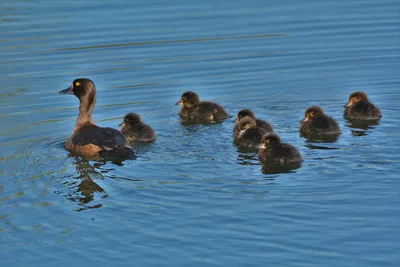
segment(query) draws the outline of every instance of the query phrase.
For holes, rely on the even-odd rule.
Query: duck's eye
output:
[[[355,101],[359,101],[361,99],[359,97],[355,97]]]
[[[75,82],[75,86],[78,86],[76,87],[80,86],[80,83],[79,82]]]
[[[311,112],[310,115],[312,117],[316,116],[315,115],[315,112]]]

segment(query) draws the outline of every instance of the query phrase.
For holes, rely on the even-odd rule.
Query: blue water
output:
[[[192,1],[83,1],[1,1],[0,7],[0,266],[343,266],[397,266],[400,259],[399,158],[400,138],[400,2],[393,0],[316,1]],[[98,94],[93,118],[98,125],[117,128],[126,112],[136,112],[156,130],[158,140],[150,145],[134,146],[138,158],[119,165],[73,158],[62,146],[73,130],[79,103],[77,98],[58,95],[59,90],[67,87],[77,77],[88,77],[96,83]],[[241,108],[250,108],[261,118],[271,123],[284,141],[297,147],[305,160],[300,168],[287,173],[270,173],[263,171],[255,153],[242,153],[232,142],[233,117],[220,124],[187,126],[180,124],[175,104],[184,90],[195,90],[203,100],[218,101],[234,117]],[[299,137],[298,126],[306,108],[318,104],[340,124],[343,133],[335,143],[314,143]],[[352,91],[364,90],[384,114],[380,124],[366,129],[353,128],[342,116],[343,106]]]

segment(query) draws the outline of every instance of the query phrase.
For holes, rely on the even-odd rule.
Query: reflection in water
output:
[[[250,152],[254,152],[254,150],[252,150],[244,148],[238,148],[238,151],[237,164],[242,165],[259,165],[258,156],[257,154],[253,153],[248,153]]]
[[[305,147],[312,149],[316,149],[331,150],[337,150],[340,148],[330,147],[324,146],[312,144],[306,144]]]
[[[346,124],[347,127],[352,128],[351,131],[352,135],[355,136],[360,136],[369,135],[367,134],[371,131],[368,131],[375,128],[374,126],[379,125],[379,120],[362,120],[364,121],[356,120],[349,120],[348,118],[348,124]],[[352,130],[355,129],[357,130]]]
[[[297,169],[301,167],[301,162],[291,163],[284,163],[267,162],[263,162],[261,172],[264,174],[271,174],[286,173],[290,173]]]
[[[101,204],[97,204],[92,206],[88,206],[87,204],[94,200],[95,193],[99,193],[101,198],[105,198],[108,196],[104,189],[94,182],[94,179],[104,179],[103,175],[99,172],[95,170],[95,167],[100,167],[106,162],[98,162],[92,166],[87,160],[83,160],[77,157],[75,158],[76,170],[79,175],[79,177],[67,182],[67,184],[76,189],[76,193],[68,193],[68,199],[79,203],[82,207],[76,210],[80,211],[92,208],[98,208],[102,206]]]
[[[333,143],[337,141],[339,137],[339,135],[318,135],[304,134],[300,133],[300,137],[302,137],[306,138],[306,141],[309,142],[326,143]]]

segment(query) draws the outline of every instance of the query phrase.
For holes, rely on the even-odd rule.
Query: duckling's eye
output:
[[[75,86],[78,86],[76,87],[80,86],[80,83],[79,82],[75,82]]]
[[[316,116],[315,115],[315,112],[311,112],[310,115],[312,117]]]
[[[355,101],[359,101],[361,99],[359,97],[355,97]]]

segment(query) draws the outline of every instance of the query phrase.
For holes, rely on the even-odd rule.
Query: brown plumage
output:
[[[133,156],[133,151],[126,139],[118,130],[110,128],[105,128],[97,126],[92,119],[92,114],[96,100],[96,88],[94,84],[91,80],[85,78],[75,79],[70,87],[59,92],[61,94],[74,94],[80,101],[79,113],[73,133],[68,139],[65,144],[66,149],[75,154],[86,156],[108,156],[112,155],[125,157],[129,157]]]
[[[381,112],[378,107],[377,107],[369,101],[367,94],[363,92],[354,92],[350,95],[348,103],[345,105],[344,114],[345,118],[352,120],[379,120],[382,116]]]
[[[197,122],[201,123],[204,122],[222,121],[223,120],[229,118],[229,116],[222,106],[216,103],[212,102],[208,102],[200,101],[199,97],[196,93],[191,91],[186,91],[188,92],[183,93],[180,100],[174,105],[181,105],[181,108],[179,112],[180,118],[183,120]]]

